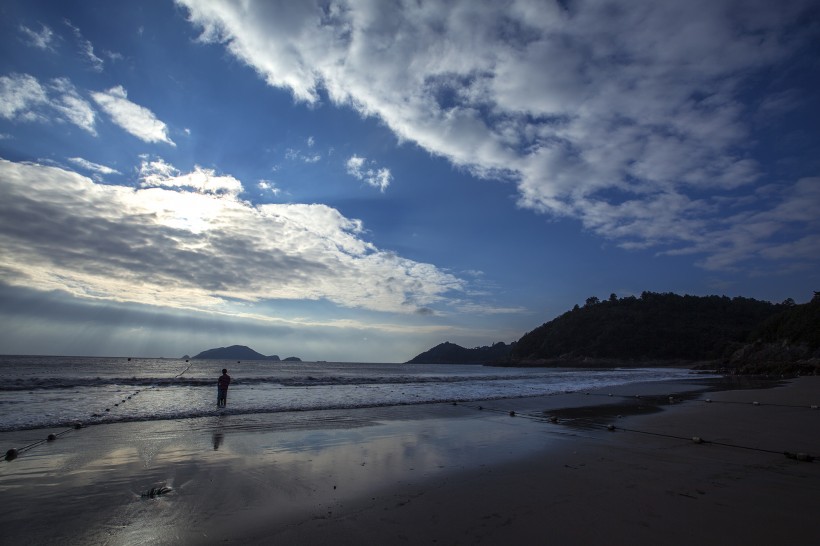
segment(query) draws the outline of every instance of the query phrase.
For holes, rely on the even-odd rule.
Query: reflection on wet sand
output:
[[[297,513],[327,514],[340,504],[359,497],[372,496],[396,484],[427,480],[448,469],[463,469],[514,456],[508,445],[515,444],[516,457],[529,448],[542,449],[549,438],[523,421],[512,427],[505,417],[429,419],[378,422],[364,418],[349,428],[332,428],[333,418],[316,428],[302,426],[280,429],[274,415],[266,428],[263,415],[250,427],[240,421],[198,419],[186,421],[131,423],[86,428],[73,442],[54,443],[47,449],[5,465],[0,476],[1,491],[15,490],[17,502],[3,517],[5,535],[8,540],[25,537],[27,541],[53,542],[75,537],[67,542],[122,544],[149,541],[163,544],[173,539],[200,540],[236,516],[236,510],[255,517],[268,512],[279,517]],[[148,498],[139,493],[162,487],[173,488],[168,494]],[[47,518],[52,524],[33,529],[29,522]]]

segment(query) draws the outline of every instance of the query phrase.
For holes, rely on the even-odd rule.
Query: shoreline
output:
[[[83,429],[36,448],[13,462],[0,462],[0,492],[11,501],[1,517],[5,539],[16,543],[127,544],[136,542],[202,544],[324,543],[335,544],[400,543],[420,544],[585,543],[688,543],[692,541],[807,544],[820,541],[812,507],[820,491],[820,464],[785,458],[782,450],[820,455],[820,411],[809,409],[820,402],[820,378],[799,378],[768,389],[718,390],[721,382],[694,378],[690,381],[637,384],[591,392],[464,404],[440,404],[296,413],[290,416],[268,414],[102,425]],[[152,499],[140,496],[164,485],[173,489]],[[696,434],[709,442],[746,446],[750,449],[690,441]],[[21,433],[1,433],[4,442]]]

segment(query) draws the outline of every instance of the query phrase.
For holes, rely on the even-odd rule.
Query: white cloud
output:
[[[13,120],[18,119],[30,121],[39,118],[34,112],[35,108],[48,102],[46,91],[33,76],[26,74],[12,74],[8,76],[0,76],[0,116],[6,119]]]
[[[41,29],[39,32],[35,31],[24,25],[20,25],[20,30],[24,35],[28,44],[34,47],[45,50],[53,50],[52,44],[54,37],[53,31],[47,26],[41,23]]]
[[[363,168],[366,161],[366,158],[361,157],[354,155],[349,158],[346,163],[346,167],[349,174],[357,177],[361,177],[361,173]]]
[[[71,82],[66,78],[55,78],[50,85],[44,86],[34,77],[28,74],[12,74],[8,76],[0,76],[0,117],[12,120],[35,122],[65,121],[73,124],[96,136],[95,121],[96,115],[90,104],[81,97]]]
[[[481,176],[511,179],[518,184],[520,206],[549,214],[579,219],[586,228],[629,247],[651,247],[680,252],[708,247],[714,229],[725,229],[717,201],[733,190],[738,200],[761,175],[761,168],[746,156],[751,143],[748,111],[742,97],[744,79],[783,60],[804,38],[797,23],[811,0],[780,3],[763,0],[694,0],[686,3],[640,0],[626,4],[613,0],[562,2],[530,0],[378,3],[361,1],[240,3],[212,0],[177,0],[188,8],[191,22],[202,29],[201,40],[222,43],[234,55],[257,71],[269,85],[290,90],[297,100],[318,103],[325,92],[331,101],[380,118],[396,135]],[[716,249],[735,261],[751,256],[741,247]],[[376,172],[372,182],[383,186],[389,172]]]
[[[375,169],[366,167],[368,159],[354,155],[346,161],[346,169],[349,174],[373,187],[378,188],[383,193],[392,180],[392,175],[389,169],[385,168],[381,168]]]
[[[72,163],[86,170],[104,175],[117,174],[121,174],[119,171],[101,164],[95,163],[79,157],[67,158]]]
[[[0,252],[4,257],[0,278],[6,283],[45,291],[60,290],[82,297],[187,309],[224,311],[232,301],[257,302],[265,300],[327,300],[344,307],[409,314],[444,301],[450,291],[463,290],[463,281],[428,264],[415,262],[381,250],[362,238],[363,224],[323,205],[277,204],[254,206],[229,194],[201,193],[170,185],[198,179],[198,173],[182,174],[165,162],[154,162],[152,185],[142,188],[97,184],[88,178],[60,168],[0,160]],[[170,183],[159,186],[164,175]]]
[[[83,57],[91,66],[94,71],[102,72],[104,68],[104,61],[95,54],[93,45],[90,41],[84,38],[79,28],[73,25],[69,20],[65,20],[64,22],[66,26],[70,28],[75,36],[78,46]]]
[[[299,150],[291,148],[288,148],[285,153],[285,158],[289,160],[296,161],[301,161],[308,164],[312,163],[316,163],[320,161],[322,157],[321,154],[315,153],[303,153]],[[311,145],[309,142],[309,146]]]
[[[219,195],[224,194],[234,196],[240,193],[243,189],[240,181],[229,175],[217,175],[214,170],[203,168],[197,165],[192,172],[183,174],[177,169],[160,158],[150,161],[144,157],[139,172],[142,187],[158,187],[181,188],[193,190],[199,193]]]
[[[52,88],[60,95],[52,101],[51,106],[59,112],[65,119],[92,134],[96,135],[95,123],[96,119],[96,114],[90,104],[81,97],[71,82],[66,78],[53,79]]]
[[[267,180],[260,180],[257,185],[258,188],[264,191],[269,192],[274,195],[278,195],[282,192],[280,188],[276,187],[275,183]]]
[[[145,107],[136,104],[128,100],[126,90],[121,86],[115,86],[104,92],[92,92],[92,97],[97,103],[111,118],[116,124],[139,139],[149,143],[156,142],[163,142],[175,146],[177,145],[168,137],[166,124],[156,118],[155,114]]]
[[[114,52],[106,50],[104,52],[105,56],[109,58],[111,61],[116,62],[121,61],[125,58],[124,57],[123,55],[117,52]]]

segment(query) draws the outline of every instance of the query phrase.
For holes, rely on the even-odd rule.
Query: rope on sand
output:
[[[721,446],[774,454],[782,454],[789,458],[795,459],[800,461],[811,462],[816,458],[805,453],[794,453],[787,451],[779,451],[756,447],[724,442],[706,440],[698,436],[694,436],[690,438],[669,434],[641,430],[622,427],[617,427],[614,425],[610,424],[605,426],[609,431],[619,430],[627,432],[650,435],[674,439],[691,441],[697,444],[711,444]],[[600,427],[601,425],[593,423],[592,426]]]
[[[4,460],[9,462],[15,459],[21,454],[30,450],[44,443],[54,441],[58,438],[72,431],[83,428],[84,424],[80,421],[75,421],[70,427],[58,433],[51,433],[44,439],[38,440],[20,448],[10,448],[5,452]],[[124,398],[119,403],[115,403],[114,406],[117,407],[122,403],[124,403],[141,392],[138,388],[136,391]],[[174,376],[174,379],[178,378],[189,370],[193,363],[190,363],[183,371]],[[93,413],[90,418],[102,417],[102,414]],[[105,408],[104,412],[110,412],[112,408]],[[147,389],[153,389],[157,385],[151,385]]]
[[[751,446],[703,439],[699,436],[688,437],[616,426],[612,424],[605,424],[594,422],[587,422],[588,427],[603,429],[610,431],[621,431],[687,441],[697,444],[707,444],[773,454],[783,455],[790,459],[805,462],[812,462],[819,458],[803,452],[779,451]],[[453,405],[458,405],[482,411],[487,411],[525,418],[540,422],[548,422],[556,425],[561,422],[557,416],[551,415],[536,415],[516,412],[512,410],[505,410],[466,403],[459,403],[453,402]],[[807,406],[788,406],[786,407],[806,408]],[[813,410],[818,406],[808,406]],[[779,404],[766,404],[776,406],[782,406]]]
[[[742,405],[765,406],[782,407],[808,409],[818,409],[818,405],[800,405],[762,402],[756,401],[748,402],[736,401],[716,400],[709,398],[705,398],[697,401],[705,403],[731,404]],[[597,396],[614,397],[632,399],[654,399],[667,398],[663,395],[631,395],[621,394],[584,392],[583,394],[587,396]],[[671,401],[683,401],[672,395],[667,397]]]

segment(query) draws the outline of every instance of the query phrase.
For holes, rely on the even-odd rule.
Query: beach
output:
[[[183,419],[103,424],[74,430],[22,452],[17,459],[0,463],[3,542],[19,544],[646,544],[820,544],[820,530],[815,521],[820,490],[820,462],[797,460],[820,454],[819,378],[807,377],[748,388],[710,390],[697,381],[638,384],[550,396],[457,403],[443,403],[253,415],[217,415]],[[27,446],[50,432],[43,428],[0,433],[2,446]]]

